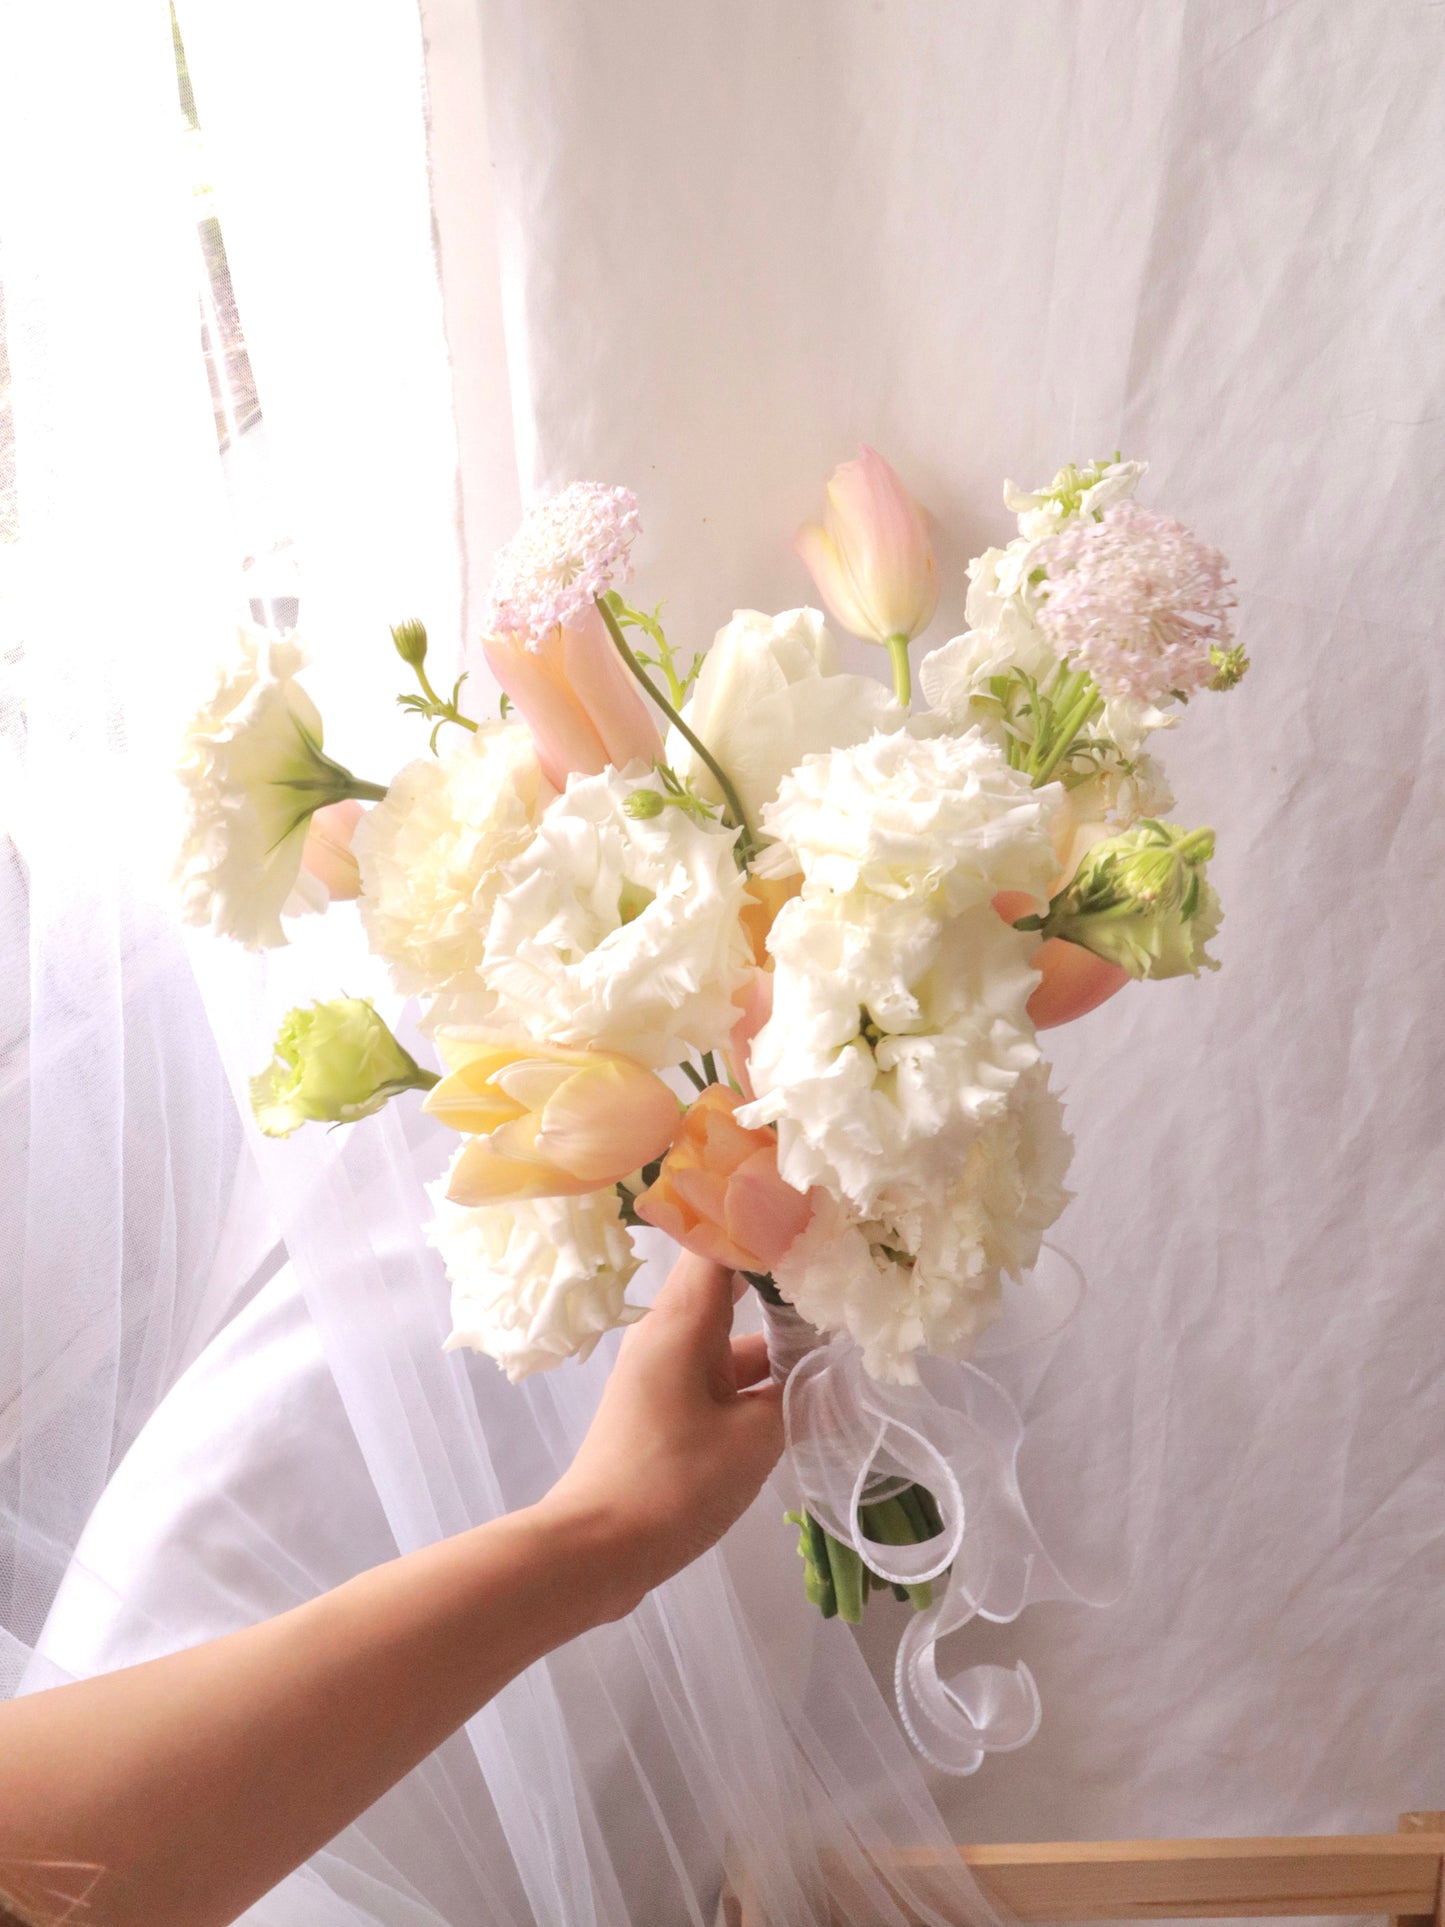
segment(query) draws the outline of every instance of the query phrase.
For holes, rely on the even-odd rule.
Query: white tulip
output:
[[[783,777],[807,754],[859,743],[878,730],[899,728],[903,714],[883,682],[839,670],[837,648],[818,611],[804,608],[774,616],[740,610],[718,634],[703,663],[685,718],[730,776],[753,822],[776,794]],[[721,798],[713,777],[675,730],[668,741],[668,756],[679,776],[690,778],[698,793],[717,802]]]

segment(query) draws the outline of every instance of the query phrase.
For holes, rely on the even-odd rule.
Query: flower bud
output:
[[[912,639],[928,626],[936,610],[939,594],[938,573],[924,514],[884,458],[865,445],[856,461],[839,465],[827,486],[828,501],[823,524],[808,524],[799,531],[794,543],[831,614],[854,635],[880,643]]]
[[[666,807],[666,799],[657,791],[642,788],[629,794],[623,804],[624,813],[635,820],[648,820],[660,816]]]
[[[681,1129],[653,1184],[635,1200],[636,1215],[668,1233],[684,1248],[733,1269],[770,1272],[812,1218],[811,1198],[788,1185],[777,1172],[776,1134],[769,1128],[747,1129],[733,1115],[743,1099],[723,1085],[712,1085],[687,1109]]]
[[[1250,659],[1241,644],[1227,648],[1215,647],[1211,649],[1209,660],[1215,672],[1207,685],[1212,692],[1225,692],[1237,686],[1250,667]]]
[[[419,618],[411,618],[392,628],[391,633],[394,645],[402,660],[412,666],[419,667],[424,661],[427,653],[428,641],[426,628]]]
[[[527,1198],[578,1196],[608,1187],[662,1155],[674,1138],[680,1119],[679,1101],[663,1081],[634,1060],[619,1053],[575,1049],[463,1030],[442,1030],[436,1044],[450,1071],[430,1093],[424,1108],[470,1138],[452,1168],[447,1194],[453,1202],[473,1206]]]
[[[262,1132],[271,1137],[287,1136],[304,1122],[350,1122],[379,1111],[392,1096],[408,1088],[427,1088],[435,1081],[398,1042],[368,999],[342,998],[289,1011],[277,1036],[273,1064],[250,1081],[252,1108]]]
[[[1218,899],[1203,870],[1214,850],[1213,831],[1204,829],[1188,832],[1176,825],[1146,818],[1129,830],[1092,846],[1072,880],[1054,900],[1040,926],[1045,937],[1059,937],[1079,945],[1138,978],[1164,978],[1218,967],[1205,948],[1223,919]]]

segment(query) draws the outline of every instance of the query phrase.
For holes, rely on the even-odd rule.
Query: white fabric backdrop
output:
[[[792,1827],[848,1838],[1036,1835],[1384,1824],[1441,1786],[1441,1498],[1438,1022],[1430,999],[1441,778],[1432,489],[1441,467],[1434,157],[1442,128],[1438,12],[1429,8],[1037,5],[632,5],[426,3],[430,152],[420,116],[423,41],[406,0],[256,6],[189,0],[180,10],[332,743],[370,774],[417,747],[389,707],[384,623],[415,607],[453,643],[522,492],[584,474],[630,482],[644,498],[641,593],[667,596],[676,631],[704,640],[737,602],[781,608],[807,593],[786,541],[860,436],[886,450],[941,519],[947,587],[936,640],[960,612],[963,558],[1006,529],[996,490],[1118,443],[1155,461],[1147,494],[1233,554],[1256,670],[1238,697],[1202,710],[1169,758],[1186,812],[1218,823],[1226,972],[1211,982],[1131,992],[1057,1043],[1082,1149],[1066,1237],[1094,1280],[1052,1420],[1107,1459],[1113,1392],[1138,1357],[1141,1306],[1170,1338],[1172,1415],[1148,1578],[1108,1615],[1049,1609],[974,1646],[1031,1662],[1047,1720],[1034,1746],[928,1798],[844,1628],[812,1642],[771,1496],[735,1543],[619,1628],[534,1673],[255,1916],[260,1921],[699,1920],[727,1833],[754,1847],[779,1921],[812,1918]],[[82,3],[60,29],[39,6],[12,9],[5,258],[23,483],[28,409],[35,580],[67,591],[27,611],[32,739],[56,753],[27,771],[32,1026],[15,1167],[25,1263],[5,1288],[43,1344],[7,1357],[7,1393],[55,1358],[69,1455],[33,1431],[6,1513],[41,1536],[2,1627],[11,1678],[105,1473],[228,1304],[256,1289],[270,1232],[213,1248],[225,1198],[250,1181],[193,1002],[151,880],[73,858],[94,801],[125,790],[222,637],[223,532],[182,268],[186,215],[155,195],[165,165],[145,114],[168,85],[164,16]],[[264,1147],[255,1169],[294,1259],[207,1350],[153,1419],[94,1515],[26,1677],[31,1685],[202,1637],[536,1490],[584,1424],[596,1368],[519,1393],[439,1352],[440,1274],[410,1231],[437,1146],[400,1116],[316,1142]],[[263,974],[204,946],[195,959],[234,1090],[287,1002],[336,987],[348,928],[333,920]],[[112,323],[146,435],[96,436],[115,404],[85,320],[96,271],[128,294]],[[68,133],[82,105],[118,155],[97,190]],[[81,665],[104,670],[130,725],[75,699]],[[90,1005],[129,1013],[118,1050],[96,1061]],[[155,1110],[168,1120],[159,1196],[183,1195],[193,1215],[156,1212]],[[82,1064],[93,1099],[79,1141],[65,1103]],[[107,558],[82,581],[61,565],[74,552]],[[79,1339],[103,1331],[99,1385]]]
[[[645,0],[483,0],[489,115],[525,487],[595,475],[633,485],[644,501],[639,596],[667,596],[676,632],[702,642],[736,604],[788,607],[810,591],[787,546],[831,466],[865,438],[886,452],[942,523],[945,590],[934,642],[960,627],[965,557],[1010,532],[998,488],[1120,446],[1153,462],[1143,497],[1218,541],[1235,562],[1254,673],[1230,700],[1200,705],[1165,751],[1186,819],[1215,822],[1226,916],[1219,978],[1132,991],[1051,1044],[1069,1090],[1080,1197],[1059,1229],[1094,1282],[1076,1361],[1082,1379],[1131,1347],[1140,1303],[1161,1309],[1175,1346],[1165,1480],[1148,1579],[1107,1615],[1051,1607],[978,1648],[1023,1653],[1041,1680],[1046,1722],[1034,1745],[940,1795],[955,1826],[973,1838],[1382,1826],[1445,1789],[1445,1329],[1439,1272],[1445,1163],[1439,975],[1445,767],[1438,486],[1445,460],[1440,253],[1445,17],[1427,6],[1216,0],[1122,7],[1101,0],[795,0],[660,7]]]

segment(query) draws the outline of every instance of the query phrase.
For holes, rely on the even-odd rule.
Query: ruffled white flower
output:
[[[1002,1308],[1002,1278],[1017,1278],[1037,1261],[1041,1239],[1070,1199],[1064,1184],[1072,1149],[1058,1101],[1048,1087],[1046,1070],[1039,1066],[1016,1081],[1006,1106],[982,1127],[950,1181],[926,1195],[912,1189],[899,1200],[882,1199],[871,1216],[826,1197],[818,1198],[813,1218],[774,1270],[780,1290],[819,1330],[847,1332],[861,1348],[865,1369],[880,1379],[909,1384],[917,1380],[916,1354],[921,1351],[963,1360]]]
[[[1012,482],[1004,482],[1004,506],[1017,515],[1020,533],[1029,543],[1054,534],[1068,521],[1084,517],[1096,519],[1116,503],[1132,498],[1148,467],[1147,462],[1094,462],[1081,469],[1067,464],[1046,488],[1030,492],[1018,489]]]
[[[280,916],[326,906],[326,889],[300,872],[308,822],[313,810],[349,794],[350,774],[323,755],[320,712],[295,679],[307,661],[299,644],[248,629],[239,629],[236,660],[221,672],[213,694],[185,732],[178,771],[185,793],[185,825],[175,873],[184,921],[234,939],[253,951],[287,943]]]
[[[854,895],[845,898],[801,897],[783,906],[768,940],[775,959],[772,1014],[750,1047],[749,1074],[757,1100],[738,1114],[744,1125],[778,1124],[778,1170],[800,1192],[817,1186],[867,1212],[886,1194],[945,1186],[964,1160],[981,1127],[1003,1109],[1018,1078],[1039,1060],[1039,1049],[1025,1007],[1039,980],[1030,962],[1037,942],[1013,930],[987,905],[943,921],[921,907]],[[1031,854],[1019,877],[1038,877],[1037,857]]]
[[[804,895],[858,891],[887,900],[925,905],[938,915],[951,915],[987,904],[1000,889],[1024,890],[1046,899],[1054,860],[1048,825],[1063,796],[1057,784],[1034,789],[1025,775],[1010,768],[999,748],[975,730],[956,737],[877,733],[861,744],[808,757],[784,779],[776,799],[762,815],[763,828],[792,851],[804,875]]]
[[[360,913],[371,948],[386,960],[395,987],[404,994],[464,993],[474,987],[502,867],[528,847],[545,804],[556,795],[541,773],[527,728],[489,722],[436,756],[423,757],[401,769],[384,798],[357,826],[352,843],[361,873]]]
[[[747,891],[733,859],[734,832],[671,808],[652,818],[633,818],[623,808],[629,796],[652,779],[608,769],[595,776],[570,779],[566,792],[548,807],[527,850],[504,869],[488,933],[479,981],[483,1002],[477,1019],[551,1042],[620,1051],[656,1069],[725,1044],[739,1015],[731,1000],[750,972],[752,954],[741,919]]]
[[[628,489],[578,481],[529,509],[516,536],[498,553],[483,625],[488,634],[516,634],[534,648],[555,627],[579,628],[595,602],[612,584],[623,585],[631,578],[629,550],[641,528],[636,499]]]
[[[716,637],[707,654],[685,717],[733,781],[753,821],[776,794],[783,778],[805,755],[861,742],[876,731],[901,727],[902,713],[888,689],[874,678],[840,671],[837,648],[818,610],[798,608],[773,617],[751,610],[738,611]],[[705,798],[722,800],[714,777],[675,730],[668,739],[668,761]]]
[[[637,1320],[644,1309],[626,1303],[624,1291],[639,1267],[614,1191],[476,1207],[458,1205],[446,1198],[446,1180],[428,1187],[437,1216],[427,1228],[428,1241],[441,1253],[452,1288],[452,1331],[445,1348],[481,1351],[500,1363],[512,1383],[570,1357],[587,1358],[604,1333]]]

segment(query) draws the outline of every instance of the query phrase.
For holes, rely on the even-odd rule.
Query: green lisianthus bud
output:
[[[667,806],[667,799],[656,790],[640,789],[629,794],[623,804],[624,813],[636,820],[646,820],[659,817]]]
[[[438,1081],[435,1075],[422,1069],[400,1044],[366,998],[341,998],[290,1010],[280,1026],[272,1065],[250,1081],[252,1108],[262,1131],[272,1137],[284,1137],[306,1122],[350,1122],[380,1110],[392,1095],[409,1088],[428,1089]]]
[[[1059,937],[1088,949],[1140,979],[1170,977],[1219,967],[1204,948],[1222,922],[1222,909],[1203,868],[1214,852],[1214,834],[1208,829],[1187,831],[1173,824],[1146,818],[1129,830],[1092,846],[1071,881],[1054,899],[1040,927],[1044,935]]]
[[[428,641],[425,626],[419,618],[411,618],[392,628],[391,633],[395,648],[403,661],[414,667],[418,667],[424,662],[427,652]]]

